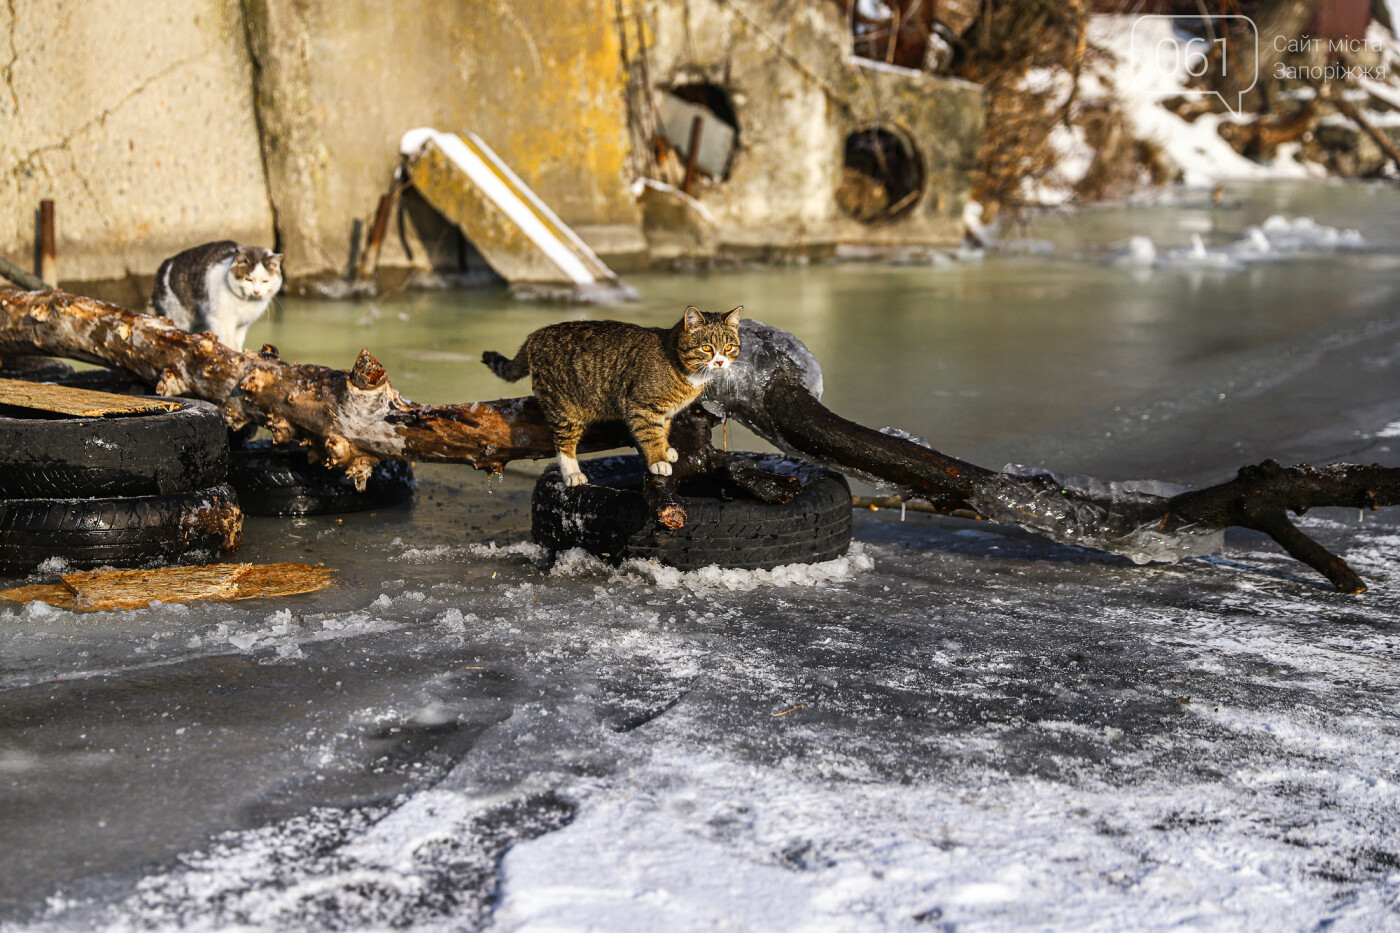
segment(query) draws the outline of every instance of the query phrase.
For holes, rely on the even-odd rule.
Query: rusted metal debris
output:
[[[56,236],[55,203],[52,199],[42,199],[38,213],[39,232],[35,270],[37,275],[43,282],[57,285],[58,279],[56,268]]]
[[[234,563],[178,566],[143,570],[104,570],[75,572],[63,575],[58,583],[29,585],[0,591],[0,599],[21,603],[41,601],[60,608],[87,611],[143,608],[158,600],[164,603],[180,603],[201,600],[219,601],[288,596],[320,591],[332,586],[335,570],[296,562],[281,562],[265,564]]]

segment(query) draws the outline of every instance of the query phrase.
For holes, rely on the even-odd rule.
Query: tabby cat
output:
[[[226,345],[241,350],[249,327],[265,310],[282,283],[282,256],[262,247],[240,245],[232,241],[220,241],[191,248],[164,261],[158,270],[149,309],[152,313],[168,318],[181,328],[193,333],[211,333]]]
[[[682,319],[672,328],[648,328],[620,321],[576,321],[549,325],[530,334],[512,361],[491,350],[483,354],[483,362],[502,378],[512,382],[531,374],[533,390],[551,427],[560,470],[568,486],[587,483],[576,458],[577,445],[589,424],[618,419],[624,422],[653,474],[669,475],[678,453],[668,444],[672,418],[695,400],[711,377],[737,360],[740,344],[738,326],[742,305],[725,314],[703,312],[688,306]]]

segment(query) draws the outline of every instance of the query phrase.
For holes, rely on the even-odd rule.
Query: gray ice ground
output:
[[[912,514],[858,513],[853,552],[828,564],[755,573],[607,567],[575,553],[549,567],[528,539],[528,475],[492,483],[459,467],[423,465],[417,505],[367,515],[249,523],[245,560],[320,559],[342,571],[334,591],[275,603],[202,604],[80,616],[38,606],[0,609],[0,919],[5,929],[899,930],[1376,929],[1400,927],[1400,512],[1318,511],[1303,522],[1373,584],[1363,597],[1341,597],[1259,535],[1232,532],[1221,556],[1146,567],[995,526]],[[1241,269],[1099,264],[1126,230],[1180,246],[1209,213],[1189,208],[1104,212],[1042,223],[1057,250],[1050,258],[989,258],[978,267],[779,270],[641,280],[644,318],[667,319],[698,292],[799,332],[824,362],[829,403],[869,424],[903,426],[952,453],[997,466],[1011,459],[1115,479],[1217,480],[1262,457],[1400,463],[1400,213],[1388,188],[1269,188],[1209,236],[1222,251],[1272,212],[1361,228],[1368,247],[1303,252]],[[496,305],[467,311],[411,297],[319,353],[344,365],[361,343],[384,348],[391,374],[413,398],[482,398],[505,394],[469,362],[482,349],[506,349],[553,312]],[[354,310],[307,304],[252,335],[293,355],[298,340]]]

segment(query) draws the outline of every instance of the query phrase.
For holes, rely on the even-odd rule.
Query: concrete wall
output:
[[[149,277],[164,258],[188,246],[221,238],[271,245],[279,232],[291,277],[326,276],[344,271],[352,220],[371,217],[378,197],[390,188],[402,132],[418,125],[477,131],[566,219],[605,247],[641,250],[640,209],[626,190],[631,179],[624,84],[611,1],[554,2],[310,0],[111,0],[102,2],[18,0],[0,9],[0,50],[8,34],[16,57],[0,68],[0,160],[0,253],[28,267],[34,248],[33,212],[43,197],[57,200],[59,277],[67,282]],[[382,257],[389,266],[408,262],[393,236]]]
[[[221,238],[283,247],[290,279],[331,278],[346,270],[353,220],[370,220],[379,196],[391,187],[401,133],[417,125],[476,132],[608,261],[645,253],[641,210],[628,188],[650,142],[630,135],[627,94],[636,102],[638,32],[632,12],[641,12],[653,87],[704,79],[728,88],[740,117],[740,146],[729,181],[700,192],[730,245],[781,246],[817,241],[951,242],[982,117],[980,92],[970,86],[911,73],[874,72],[853,64],[840,5],[820,0],[627,0],[631,81],[621,54],[614,0],[398,0],[10,0],[0,8],[0,216],[0,254],[29,266],[34,242],[33,213],[42,197],[57,200],[59,279],[68,282],[126,278],[137,283],[122,299],[135,302],[162,259],[188,246]],[[894,124],[916,142],[929,172],[928,192],[909,215],[883,227],[865,227],[839,213],[835,200],[846,133],[871,122]],[[427,208],[410,199],[409,233],[442,242]],[[393,234],[381,257],[387,268],[410,264]],[[425,264],[421,240],[413,262]]]
[[[640,210],[626,189],[630,180],[624,82],[611,0],[577,0],[569,3],[435,2],[431,0],[250,0],[249,16],[270,185],[289,266],[301,275],[343,271],[353,219],[371,217],[378,197],[390,188],[402,132],[420,126],[477,132],[569,224],[606,234],[608,226],[630,233],[640,249]],[[391,265],[405,261],[396,237],[389,238],[382,261]]]
[[[61,281],[105,279],[152,273],[163,258],[190,245],[225,238],[271,245],[273,228],[252,106],[252,80],[239,4],[222,0],[79,0],[13,0],[0,13],[0,80],[0,229],[0,253],[27,267],[33,262],[34,212],[43,197],[56,200],[58,271]]]
[[[982,91],[972,84],[899,69],[868,67],[851,56],[852,41],[840,4],[774,0],[648,0],[647,13],[652,42],[648,53],[652,85],[658,89],[699,82],[716,84],[729,92],[739,124],[738,148],[727,181],[695,192],[719,223],[721,242],[729,246],[767,251],[814,243],[879,242],[895,244],[956,243],[983,124]],[[914,144],[925,170],[925,192],[909,212],[886,224],[864,225],[842,214],[834,198],[842,173],[845,139],[850,132],[876,125],[894,129]]]

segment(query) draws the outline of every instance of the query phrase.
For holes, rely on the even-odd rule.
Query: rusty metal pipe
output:
[[[38,245],[35,268],[35,272],[42,281],[51,286],[57,286],[56,259],[56,236],[55,203],[52,199],[43,199],[40,203],[38,222],[39,228]]]

